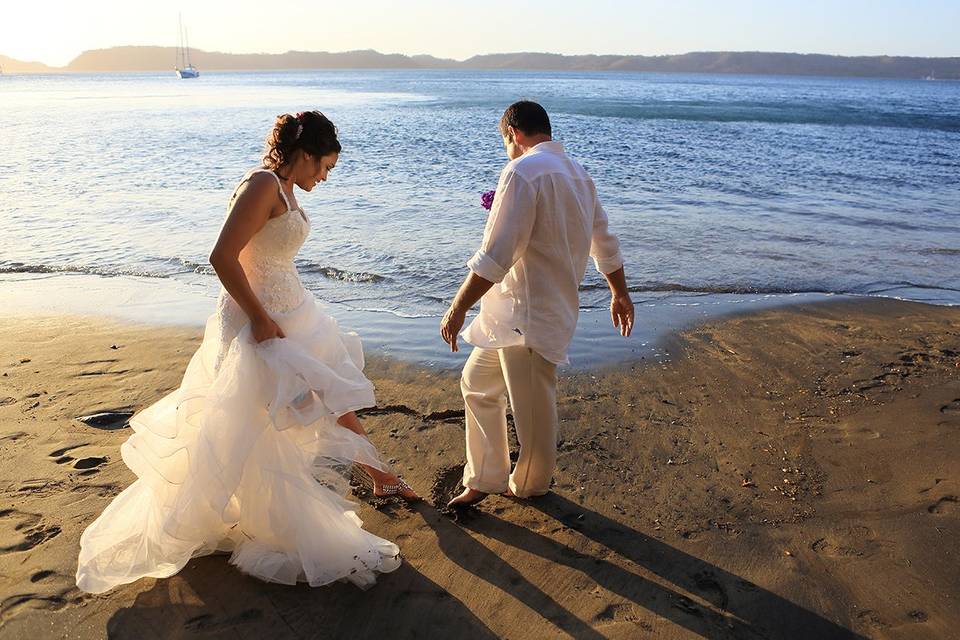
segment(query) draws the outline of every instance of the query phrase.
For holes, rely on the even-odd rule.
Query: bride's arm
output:
[[[275,337],[284,337],[282,331],[270,317],[254,292],[239,261],[239,253],[269,219],[273,209],[278,203],[276,182],[269,175],[258,173],[240,187],[209,258],[210,263],[226,290],[250,319],[253,336],[258,342]]]

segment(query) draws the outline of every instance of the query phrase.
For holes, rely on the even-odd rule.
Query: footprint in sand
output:
[[[17,616],[23,609],[39,609],[49,611],[57,611],[71,604],[80,604],[89,597],[82,593],[73,585],[71,579],[70,585],[62,588],[53,593],[24,593],[12,595],[0,602],[0,628],[7,621]]]
[[[91,427],[104,430],[117,430],[127,427],[130,419],[134,413],[130,407],[126,407],[103,411],[78,417],[76,419]]]
[[[35,573],[30,577],[30,581],[34,583],[38,582],[56,574],[56,572],[52,570],[42,570]]]
[[[74,460],[72,456],[64,455],[68,452],[85,446],[89,443],[80,443],[82,444],[71,445],[63,447],[49,453],[48,457],[53,458],[53,462],[57,464],[65,464]]]
[[[711,572],[704,572],[693,575],[697,595],[708,601],[721,610],[726,610],[729,602],[729,598],[726,591]]]
[[[39,497],[61,492],[64,486],[64,482],[47,478],[38,478],[34,479],[27,479],[15,490],[19,493],[26,494]]]
[[[940,407],[940,412],[946,414],[960,414],[960,398],[957,398],[946,404]]]
[[[864,526],[853,526],[834,529],[826,536],[817,540],[810,545],[812,550],[821,555],[838,558],[866,558],[874,555],[880,550],[881,545],[874,537],[872,530]]]
[[[0,553],[5,553],[30,550],[57,536],[61,531],[60,526],[44,524],[39,514],[29,513],[10,508],[0,511]]]
[[[884,629],[890,626],[880,617],[879,613],[873,610],[866,610],[859,613],[857,617],[860,622],[872,629],[877,630]]]
[[[48,456],[54,458],[62,457],[65,454],[70,451],[87,445],[89,443],[80,443],[82,444],[71,445],[58,449],[49,453]]]
[[[57,464],[66,464],[72,462],[72,468],[81,471],[81,475],[92,475],[99,471],[98,467],[107,462],[109,458],[105,456],[93,456],[83,457],[78,459],[72,456],[66,454],[71,451],[88,446],[88,442],[83,444],[72,445],[60,448],[47,455]]]
[[[73,468],[83,470],[92,470],[107,462],[108,458],[104,457],[93,456],[79,459],[73,464]]]
[[[119,369],[110,371],[104,370],[84,371],[76,374],[72,377],[84,377],[107,376],[118,376],[124,374],[129,373],[131,369]]]
[[[960,504],[960,497],[949,495],[941,498],[936,502],[927,508],[928,512],[932,514],[940,514],[949,513],[958,508],[958,504]]]
[[[918,610],[912,610],[908,615],[912,622],[921,623],[928,621],[929,617],[925,611],[917,609]]]
[[[455,511],[448,508],[447,504],[451,499],[459,494],[463,489],[461,482],[463,477],[463,465],[460,464],[440,469],[436,473],[431,487],[429,500],[439,512],[445,515],[455,515]]]
[[[641,621],[641,616],[637,610],[631,605],[626,603],[615,603],[607,606],[599,613],[595,616],[593,622],[599,626],[627,622],[637,624]]]
[[[112,498],[119,494],[124,488],[116,484],[108,483],[101,483],[99,484],[80,484],[73,486],[70,490],[77,493],[92,493],[97,496],[103,498]]]
[[[192,633],[201,633],[205,634],[215,632],[225,632],[231,628],[263,618],[263,610],[256,608],[251,608],[234,615],[219,618],[211,614],[201,614],[187,620],[184,624],[184,629]]]

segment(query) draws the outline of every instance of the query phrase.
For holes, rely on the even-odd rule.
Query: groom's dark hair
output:
[[[542,106],[535,102],[523,100],[511,104],[505,111],[499,123],[500,132],[505,138],[507,134],[507,128],[509,125],[527,135],[534,135],[538,134],[553,135],[548,114]]]

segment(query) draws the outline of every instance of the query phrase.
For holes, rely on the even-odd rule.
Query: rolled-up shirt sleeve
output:
[[[487,222],[481,247],[467,262],[468,268],[481,277],[494,283],[502,281],[511,268],[523,254],[529,242],[536,216],[536,194],[532,185],[514,171],[506,169],[501,178]]]
[[[595,209],[590,251],[590,255],[593,259],[597,270],[604,275],[614,272],[624,266],[623,260],[618,239],[608,229],[608,218],[597,196],[594,187],[594,205]]]

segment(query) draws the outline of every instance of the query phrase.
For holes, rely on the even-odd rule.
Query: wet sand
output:
[[[94,315],[128,323],[202,328],[215,307],[220,285],[214,278],[204,286],[192,286],[175,280],[121,276],[109,277],[87,274],[59,273],[55,274],[3,274],[0,278],[0,299],[6,302],[10,313],[22,316]],[[675,331],[736,312],[754,311],[792,304],[816,302],[837,298],[828,294],[807,293],[801,294],[708,294],[688,292],[647,292],[636,295],[637,312],[645,321],[636,327],[630,339],[625,341],[611,326],[606,299],[600,309],[582,309],[570,350],[571,365],[576,369],[590,369],[610,363],[644,359],[659,359],[665,355],[660,348],[663,338]],[[344,328],[361,332],[367,354],[383,354],[410,363],[442,369],[462,369],[468,354],[464,349],[452,354],[437,338],[440,315],[405,317],[389,312],[358,309],[347,303],[323,303],[321,294],[320,303]]]
[[[456,374],[375,358],[367,368],[378,389],[378,406],[363,417],[381,453],[428,499],[415,506],[373,500],[360,476],[354,488],[367,528],[400,544],[406,563],[366,592],[344,583],[321,588],[268,585],[237,573],[221,555],[193,560],[179,575],[163,580],[146,579],[100,596],[83,595],[73,584],[79,534],[133,477],[118,455],[128,431],[125,418],[175,388],[199,337],[195,328],[160,328],[69,316],[0,319],[0,638],[350,637],[355,638],[689,638],[949,638],[960,620],[960,309],[884,300],[857,300],[785,307],[712,321],[671,337],[664,346],[673,359],[564,375],[559,389],[562,439],[553,493],[523,502],[495,496],[455,519],[435,507],[457,490],[463,458],[463,416]],[[76,418],[106,413],[85,423]]]

